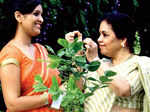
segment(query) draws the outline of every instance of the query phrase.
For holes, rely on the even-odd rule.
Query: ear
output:
[[[24,18],[23,14],[19,11],[15,11],[14,15],[16,19],[18,22],[19,23],[23,23],[21,22],[25,19]]]
[[[127,38],[123,38],[121,44],[122,47],[125,47],[127,44]]]

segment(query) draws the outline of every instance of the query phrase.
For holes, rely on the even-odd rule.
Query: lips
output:
[[[40,24],[36,24],[37,28],[41,29],[41,25]]]

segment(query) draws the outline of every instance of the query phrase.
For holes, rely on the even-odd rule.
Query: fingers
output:
[[[74,40],[75,35],[77,35],[78,39],[78,41],[82,41],[82,34],[78,31],[72,31],[74,32],[70,32],[65,35],[65,38],[68,42],[72,43]]]
[[[86,51],[85,53],[88,61],[91,62],[94,58],[98,57],[98,51],[97,44],[90,38],[86,38],[83,42],[85,43]]]
[[[65,37],[66,40],[71,43],[74,41],[74,33],[72,32],[70,32],[66,34]]]
[[[85,43],[85,47],[88,49],[93,48],[97,48],[97,44],[90,38],[86,38],[83,42]]]
[[[82,35],[79,31],[75,31],[73,32],[75,36],[76,34],[78,38],[78,41],[82,41]]]

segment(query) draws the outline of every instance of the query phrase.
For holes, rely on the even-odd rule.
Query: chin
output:
[[[37,36],[42,32],[39,31],[35,31],[37,32],[34,32],[33,36]]]
[[[108,55],[106,52],[102,51],[100,53],[105,56],[109,56]]]
[[[35,37],[39,35],[41,33],[36,34],[38,33],[34,34],[31,36]]]

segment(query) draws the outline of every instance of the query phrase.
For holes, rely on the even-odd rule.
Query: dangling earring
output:
[[[124,49],[125,46],[123,42],[121,45]]]

